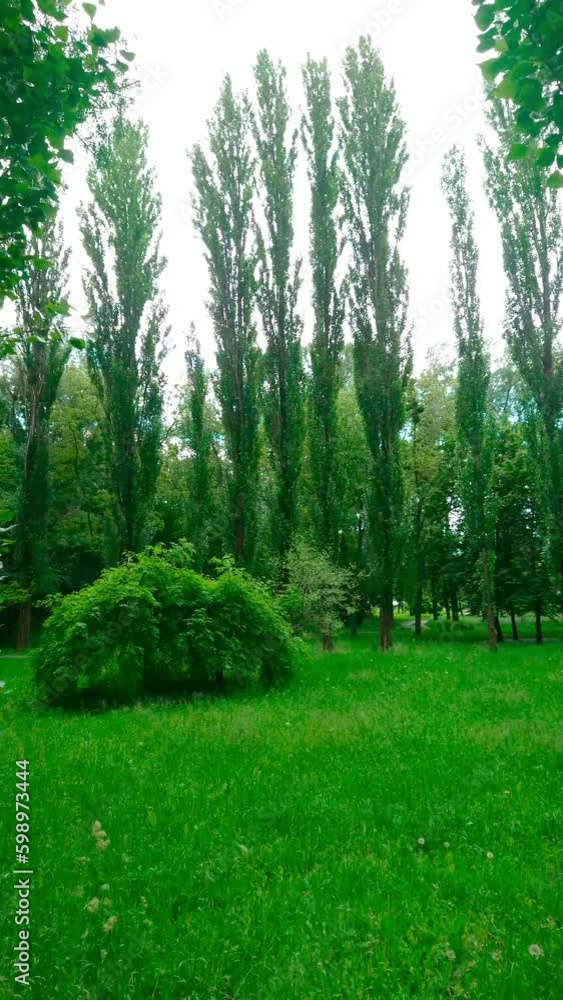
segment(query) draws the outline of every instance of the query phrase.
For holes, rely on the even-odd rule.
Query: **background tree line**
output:
[[[367,37],[345,53],[342,94],[335,100],[327,63],[308,59],[303,71],[305,112],[296,122],[288,100],[285,70],[264,51],[257,56],[254,95],[238,94],[226,77],[204,143],[190,151],[195,222],[208,265],[210,319],[216,343],[216,365],[207,370],[193,329],[186,344],[186,371],[174,410],[165,407],[162,365],[168,332],[160,279],[166,263],[160,251],[160,200],[148,161],[146,128],[118,110],[112,128],[95,146],[80,223],[88,264],[83,280],[89,309],[83,345],[69,337],[56,305],[64,296],[68,254],[55,223],[26,252],[51,264],[17,283],[18,327],[26,331],[0,369],[2,507],[17,507],[15,543],[5,561],[7,576],[2,589],[5,625],[12,629],[17,616],[19,646],[29,643],[32,608],[51,592],[75,590],[121,558],[151,542],[191,541],[198,570],[211,571],[213,560],[231,554],[237,564],[279,589],[309,561],[313,575],[352,573],[357,596],[354,625],[373,607],[379,608],[380,647],[389,649],[396,603],[410,605],[418,633],[425,610],[457,619],[464,608],[486,616],[492,648],[502,637],[500,614],[510,615],[515,638],[518,614],[533,611],[540,639],[542,616],[561,612],[563,566],[562,391],[559,334],[563,249],[558,192],[545,186],[545,166],[537,156],[509,157],[519,128],[510,104],[491,103],[489,136],[482,142],[489,200],[498,217],[507,279],[506,362],[493,372],[479,306],[478,253],[462,152],[454,148],[444,162],[443,190],[451,215],[451,290],[457,358],[452,364],[434,356],[420,375],[413,374],[408,311],[408,278],[401,251],[410,195],[401,177],[407,160],[404,122],[379,55]],[[301,154],[306,159],[310,189],[311,340],[305,347],[301,263],[294,246],[293,208],[296,162]]]

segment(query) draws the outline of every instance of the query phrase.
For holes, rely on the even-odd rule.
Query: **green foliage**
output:
[[[39,691],[51,704],[79,703],[87,699],[102,698],[115,702],[135,698],[143,693],[213,688],[228,683],[279,682],[290,671],[293,648],[288,627],[265,589],[229,565],[215,581],[198,575],[190,566],[193,550],[183,544],[166,549],[158,545],[106,572],[92,585],[56,601],[44,629],[37,662],[36,679]]]
[[[399,438],[406,418],[405,402],[411,367],[411,353],[407,330],[407,277],[400,250],[406,220],[408,192],[401,182],[401,174],[406,161],[405,126],[400,116],[393,86],[387,83],[381,59],[368,38],[361,38],[357,49],[347,49],[344,68],[345,96],[338,101],[341,119],[340,138],[343,164],[342,191],[346,229],[352,257],[349,274],[350,317],[354,339],[354,371],[356,390],[372,461],[369,479],[369,505],[370,539],[381,602],[381,646],[390,646],[394,596],[403,536],[403,487]]]
[[[29,231],[37,235],[54,215],[61,181],[59,161],[73,158],[64,143],[106,94],[117,91],[120,75],[127,67],[118,60],[115,46],[120,34],[117,29],[100,29],[92,20],[87,28],[82,28],[64,0],[1,0],[0,7],[0,146],[2,151],[0,173],[0,304],[6,295],[14,296],[18,284],[33,263],[28,250]],[[0,355],[13,349],[19,338],[12,335],[0,339]],[[95,15],[96,7],[91,5],[91,16]]]
[[[492,106],[489,117],[496,134],[496,142],[483,144],[489,201],[497,216],[500,228],[507,285],[505,335],[511,356],[532,406],[527,408],[528,423],[535,423],[536,413],[540,418],[542,430],[537,441],[537,458],[545,481],[544,504],[550,513],[551,557],[555,569],[563,581],[563,434],[561,420],[563,413],[563,363],[557,340],[561,322],[561,298],[563,287],[563,228],[558,193],[544,189],[540,167],[529,159],[507,164],[505,155],[516,133],[512,114],[498,102]]]
[[[489,502],[492,455],[487,433],[487,397],[490,380],[490,365],[485,346],[477,283],[479,256],[474,234],[474,217],[467,189],[465,159],[460,149],[454,146],[444,160],[443,185],[451,217],[451,293],[458,353],[458,380],[456,398],[456,418],[460,466],[460,487],[463,505],[466,536],[482,581],[483,605],[486,610],[491,648],[496,649],[496,636],[494,626],[494,604],[491,568],[491,515]]]
[[[116,549],[115,527],[112,515],[111,486],[102,431],[103,421],[101,407],[88,373],[86,356],[81,352],[77,360],[68,364],[60,381],[57,398],[51,414],[49,444],[50,469],[49,490],[49,550],[51,590],[67,593],[93,581],[112,559]]]
[[[409,536],[403,573],[403,590],[408,596],[416,621],[416,633],[420,635],[422,610],[429,589],[432,604],[437,605],[443,601],[457,613],[459,584],[453,571],[456,538],[452,527],[455,498],[455,464],[453,460],[456,434],[454,409],[455,391],[455,377],[452,364],[439,360],[437,352],[430,355],[427,367],[412,383],[409,402],[410,415],[408,425],[409,446],[404,455]]]
[[[333,633],[342,627],[344,618],[354,610],[353,602],[355,586],[354,574],[348,569],[334,564],[326,553],[316,550],[304,541],[298,541],[288,555],[287,564],[288,583],[282,598],[282,607],[286,609],[295,623],[301,627],[321,634],[324,648],[330,650],[333,646]]]
[[[212,471],[211,466],[212,434],[208,419],[207,402],[209,379],[200,353],[199,342],[194,338],[193,329],[186,352],[186,360],[188,379],[188,405],[189,409],[188,436],[187,440],[192,454],[192,463],[189,480],[189,505],[188,518],[190,538],[194,546],[196,567],[200,570],[204,567],[209,556],[209,537],[212,515]]]
[[[90,265],[84,284],[89,310],[91,334],[87,349],[89,370],[104,416],[104,435],[113,490],[119,553],[138,550],[146,540],[147,523],[153,504],[161,456],[162,437],[163,381],[160,367],[164,352],[166,311],[159,292],[159,281],[166,262],[160,253],[160,199],[155,190],[154,173],[147,164],[147,133],[146,126],[117,117],[110,137],[99,144],[88,179],[93,202],[81,211],[81,230]]]
[[[250,123],[248,103],[237,99],[233,92],[231,80],[226,77],[213,119],[209,123],[209,159],[199,145],[192,152],[192,168],[197,194],[194,200],[196,228],[205,244],[211,290],[210,309],[217,345],[217,368],[216,389],[221,409],[229,466],[229,509],[231,524],[231,546],[238,563],[248,566],[252,564],[256,541],[256,503],[259,450],[258,421],[258,351],[252,313],[256,288],[257,255],[254,236],[253,197],[255,182],[255,162],[249,146]]]
[[[281,64],[275,65],[264,49],[259,54],[255,70],[257,93],[257,108],[253,118],[253,132],[257,148],[263,192],[264,230],[257,229],[259,259],[257,300],[266,341],[266,349],[263,361],[263,405],[266,430],[276,478],[276,500],[273,515],[273,530],[276,548],[282,557],[291,546],[297,524],[298,482],[302,459],[303,425],[302,403],[303,379],[301,344],[302,322],[296,310],[300,281],[301,260],[292,261],[293,237],[293,188],[297,151],[297,136],[290,128],[290,110],[286,90],[286,73]]]
[[[314,518],[317,535],[321,544],[337,556],[339,544],[340,514],[338,502],[337,435],[337,401],[341,380],[341,358],[343,350],[344,295],[336,275],[341,250],[337,216],[339,200],[339,172],[329,73],[326,61],[316,62],[309,58],[303,72],[307,108],[302,125],[302,136],[308,159],[311,191],[310,253],[313,276],[313,300],[315,323],[311,354],[311,429],[309,445],[314,491]]]
[[[496,0],[472,0],[477,9],[475,19],[481,34],[478,51],[495,53],[482,64],[483,77],[492,85],[492,97],[515,103],[517,129],[520,141],[515,141],[508,153],[508,159],[518,160],[528,156],[543,170],[563,165],[563,11],[559,0]],[[547,180],[547,187],[558,188],[563,186],[563,173],[556,169]]]
[[[537,465],[530,442],[526,437],[526,426],[522,423],[515,424],[505,418],[499,426],[497,433],[495,467],[493,473],[493,489],[496,500],[495,593],[498,606],[507,612],[519,614],[537,610],[547,614],[555,609],[554,591],[546,558],[546,541],[549,536],[545,523],[545,511],[541,502],[541,487],[538,482]]]
[[[42,238],[32,238],[27,248],[27,258],[49,260],[48,266],[37,270],[32,269],[16,288],[17,321],[24,335],[16,339],[13,357],[8,366],[11,402],[8,424],[16,449],[19,478],[17,497],[18,504],[14,554],[14,571],[21,590],[27,592],[29,599],[45,597],[51,585],[48,551],[49,483],[49,431],[51,416],[61,378],[71,350],[64,328],[54,328],[50,306],[63,299],[67,282],[68,251],[63,246],[61,227],[50,221],[44,228]],[[27,603],[20,619],[18,646],[24,649],[29,643],[30,609]]]

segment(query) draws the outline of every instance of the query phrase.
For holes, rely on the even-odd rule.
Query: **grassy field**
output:
[[[563,996],[562,769],[563,647],[506,644],[495,658],[478,642],[414,641],[405,629],[393,653],[383,658],[373,650],[373,635],[343,641],[335,653],[305,658],[290,688],[265,697],[143,705],[90,715],[30,708],[29,666],[23,659],[0,659],[2,834],[3,872],[13,868],[15,761],[25,756],[30,762],[33,882],[31,935],[33,974],[29,996],[45,998],[206,998],[216,1000],[314,1000],[466,997],[533,1000]],[[13,983],[12,875],[7,875],[1,891],[1,996],[26,994]]]

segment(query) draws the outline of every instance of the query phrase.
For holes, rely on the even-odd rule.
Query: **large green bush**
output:
[[[288,624],[267,591],[244,574],[227,565],[215,580],[200,576],[189,566],[190,551],[179,545],[167,549],[159,545],[117,567],[103,572],[94,584],[57,601],[45,625],[36,665],[36,679],[41,695],[52,704],[74,704],[97,698],[116,703],[150,692],[208,690],[228,684],[277,683],[290,671],[294,645]]]

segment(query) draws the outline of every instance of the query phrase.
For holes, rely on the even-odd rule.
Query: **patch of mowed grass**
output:
[[[506,646],[494,657],[483,645],[417,643],[406,634],[387,657],[374,652],[372,634],[341,642],[334,654],[310,654],[290,688],[263,696],[184,703],[161,702],[91,714],[31,709],[22,662],[10,666],[19,673],[20,691],[1,700],[2,855],[6,872],[12,865],[14,760],[30,759],[33,881],[31,931],[34,997],[237,998],[260,1000],[472,997],[523,1000],[561,997],[563,895],[560,890],[563,663],[559,647]],[[10,920],[11,880],[5,879],[2,891],[2,984],[5,995],[17,995],[10,964],[16,929]],[[94,823],[100,823],[108,837],[92,836]]]

